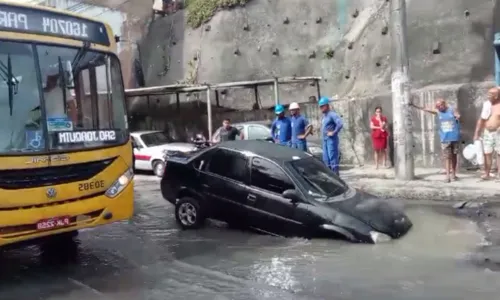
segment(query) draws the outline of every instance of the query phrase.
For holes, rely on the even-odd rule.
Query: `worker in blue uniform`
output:
[[[300,108],[298,103],[292,102],[289,107],[291,124],[291,148],[299,149],[303,151],[307,151],[307,142],[306,140],[307,136],[311,134],[313,128],[311,124],[309,124],[308,120],[300,112]]]
[[[275,110],[276,118],[273,122],[271,128],[271,133],[275,143],[286,146],[291,146],[291,122],[289,118],[285,116],[285,108],[281,105],[276,105]]]
[[[341,118],[337,113],[330,109],[329,103],[329,99],[326,97],[321,97],[319,101],[319,105],[320,109],[323,114],[321,128],[321,134],[323,141],[323,160],[326,166],[339,175],[339,133],[343,126],[343,122]]]

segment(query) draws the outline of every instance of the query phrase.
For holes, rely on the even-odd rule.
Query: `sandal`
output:
[[[459,179],[458,176],[453,176],[452,179],[453,181],[457,181]]]
[[[451,179],[449,178],[447,178],[443,181],[446,183],[450,183],[451,181]]]

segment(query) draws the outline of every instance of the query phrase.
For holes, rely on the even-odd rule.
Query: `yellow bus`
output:
[[[120,63],[116,55],[116,40],[109,25],[97,20],[49,8],[0,1],[0,246],[50,236],[71,236],[80,229],[102,225],[131,218],[133,211],[133,183],[132,150],[127,121],[124,89]]]

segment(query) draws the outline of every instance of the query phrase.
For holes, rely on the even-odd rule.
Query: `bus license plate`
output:
[[[37,230],[48,230],[56,228],[65,227],[70,225],[70,218],[69,216],[65,216],[63,217],[58,217],[49,219],[41,220],[36,224],[37,226]]]

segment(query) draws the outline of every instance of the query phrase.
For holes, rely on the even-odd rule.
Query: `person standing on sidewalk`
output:
[[[371,135],[374,153],[374,156],[376,167],[378,170],[380,162],[386,168],[386,152],[388,139],[387,124],[387,119],[382,113],[382,108],[379,106],[375,108],[375,115],[371,118],[370,125],[371,131],[372,129]]]
[[[452,180],[457,180],[457,160],[459,148],[460,134],[460,114],[450,106],[449,107],[444,99],[437,99],[434,110],[427,108],[418,106],[411,102],[410,105],[418,109],[438,116],[439,130],[442,152],[445,162],[446,177],[445,182],[449,182]]]
[[[307,142],[306,140],[307,136],[311,134],[313,128],[309,121],[304,116],[300,114],[300,106],[294,102],[290,104],[289,109],[291,116],[290,118],[291,122],[291,148],[299,149],[303,151],[307,151]]]
[[[326,97],[321,97],[318,103],[321,111],[323,114],[321,129],[321,135],[323,139],[323,160],[326,166],[339,175],[339,133],[343,126],[343,122],[340,116],[332,110],[330,108],[329,103],[329,99]]]
[[[493,152],[497,152],[497,163],[499,175],[496,177],[500,179],[500,92],[498,88],[493,88],[488,91],[488,100],[483,103],[482,111],[477,123],[474,136],[474,141],[478,140],[482,130],[482,140],[485,157],[484,164],[485,173],[480,177],[484,180],[490,180],[490,174],[493,161]]]
[[[271,128],[271,134],[275,142],[275,143],[286,146],[291,146],[291,122],[289,118],[285,116],[285,108],[281,105],[276,105],[275,110],[276,118],[273,122]]]

